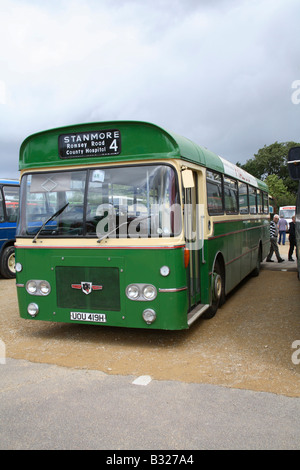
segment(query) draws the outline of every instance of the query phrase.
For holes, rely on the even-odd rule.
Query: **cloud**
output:
[[[0,56],[0,80],[5,86],[5,103],[0,103],[0,145],[2,162],[7,157],[7,171],[17,174],[18,146],[28,134],[44,129],[73,123],[120,119],[139,119],[154,122],[204,145],[234,162],[244,161],[264,145],[276,141],[299,140],[299,108],[291,100],[293,81],[300,79],[299,60],[298,22],[300,6],[296,0],[238,0],[200,1],[192,0],[120,0],[116,2],[89,0],[55,0],[40,2],[32,0],[0,1],[0,39],[2,46]]]

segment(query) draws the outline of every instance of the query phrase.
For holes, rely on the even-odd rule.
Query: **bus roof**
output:
[[[19,185],[19,181],[17,180],[12,179],[8,179],[0,178],[0,184],[4,184]]]
[[[186,138],[165,130],[158,126],[150,123],[137,121],[109,121],[72,125],[43,131],[27,137],[22,144],[20,150],[19,169],[23,170],[32,168],[59,167],[67,164],[80,165],[87,164],[87,156],[90,163],[108,163],[116,160],[120,162],[142,159],[148,160],[152,159],[177,158],[188,161],[231,176],[267,191],[267,185],[235,165],[203,147]],[[101,153],[99,148],[90,148],[92,136],[98,135],[103,136],[105,141],[108,134],[115,134],[118,139],[119,152]],[[88,155],[83,155],[88,147]]]

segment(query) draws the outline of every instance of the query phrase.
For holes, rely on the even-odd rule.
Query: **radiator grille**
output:
[[[58,266],[56,269],[56,281],[57,301],[58,307],[80,310],[99,310],[120,311],[120,293],[119,268],[103,267],[88,267]]]

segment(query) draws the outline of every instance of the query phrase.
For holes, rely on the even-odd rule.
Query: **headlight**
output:
[[[31,295],[41,296],[45,296],[49,294],[51,291],[51,287],[48,281],[42,280],[29,280],[26,284],[26,291]]]
[[[136,285],[128,285],[126,289],[126,294],[129,299],[136,300],[139,296],[140,292],[139,291],[139,287]]]
[[[145,309],[142,315],[144,320],[147,324],[151,324],[155,321],[156,317],[156,312],[152,309]]]
[[[31,280],[26,283],[26,289],[28,293],[32,295],[36,294],[37,290],[37,285],[36,281],[32,280]]]
[[[41,281],[39,285],[39,289],[42,295],[48,295],[50,293],[51,289],[50,284],[46,281]]]
[[[155,287],[153,285],[147,284],[140,284],[136,283],[138,284],[131,284],[127,286],[126,291],[126,295],[130,300],[143,301],[150,301],[155,299],[157,295],[157,291]]]
[[[156,288],[152,285],[146,285],[143,290],[143,296],[144,296],[146,300],[153,300],[156,296]]]
[[[39,308],[37,304],[35,303],[30,303],[27,308],[27,311],[29,315],[33,317],[37,316],[38,312],[39,312]]]

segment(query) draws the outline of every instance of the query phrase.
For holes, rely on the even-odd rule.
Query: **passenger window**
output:
[[[3,222],[4,220],[4,213],[3,202],[3,198],[1,188],[0,189],[0,222]]]
[[[249,196],[250,210],[250,214],[256,214],[257,212],[257,199],[256,190],[254,187],[250,186],[249,187]]]
[[[258,190],[257,191],[257,201],[258,213],[263,213],[263,204],[262,191]]]
[[[266,214],[270,213],[269,212],[268,196],[268,194],[264,192],[263,193],[263,199],[264,204],[263,206],[265,215]]]
[[[217,214],[221,214],[224,212],[223,205],[222,177],[220,174],[211,171],[207,171],[207,195],[208,213],[211,215]]]
[[[248,190],[248,187],[246,183],[239,182],[239,202],[240,214],[248,214],[249,212]]]
[[[233,179],[226,177],[224,177],[224,187],[225,205],[225,209],[227,214],[235,214],[238,212],[238,208],[237,187],[237,181]]]

